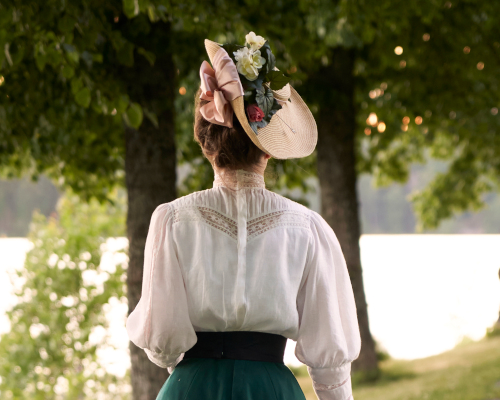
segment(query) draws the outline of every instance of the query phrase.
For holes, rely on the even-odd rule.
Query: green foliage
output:
[[[105,340],[97,340],[93,337],[99,329],[103,330],[107,325],[105,313],[110,303],[126,303],[125,291],[126,255],[122,253],[122,262],[105,267],[100,258],[106,248],[106,237],[124,236],[125,216],[125,200],[123,195],[116,197],[115,206],[103,206],[94,201],[87,204],[80,203],[75,195],[67,194],[58,205],[58,219],[35,213],[29,238],[33,245],[26,258],[24,268],[18,271],[15,278],[17,303],[7,315],[11,323],[11,330],[2,336],[0,342],[0,398],[5,399],[115,399],[126,399],[129,391],[128,378],[115,376],[107,372],[99,362],[97,355],[99,349],[110,346]]]
[[[120,2],[83,2],[45,3],[10,1],[0,4],[0,36],[5,44],[10,45],[12,62],[0,61],[0,74],[4,79],[0,101],[0,121],[0,163],[4,175],[13,176],[28,173],[34,177],[43,172],[56,179],[64,177],[60,182],[87,196],[94,195],[101,199],[107,198],[111,186],[122,182],[122,174],[116,172],[123,168],[122,122],[125,110],[118,112],[120,102],[127,89],[113,74],[113,69],[122,64],[130,63],[134,47],[123,35],[113,18],[120,16]],[[107,63],[107,68],[103,68],[103,62]]]
[[[351,48],[356,58],[354,68],[357,121],[358,171],[372,174],[378,185],[406,181],[410,164],[426,161],[427,150],[433,157],[448,161],[449,170],[412,197],[423,228],[432,228],[449,215],[484,206],[484,194],[499,188],[499,107],[497,96],[500,42],[495,17],[500,10],[497,2],[461,0],[453,2],[383,1],[337,1],[327,0],[218,2],[138,0],[47,3],[12,1],[0,4],[0,90],[0,169],[3,176],[16,176],[22,171],[36,177],[42,171],[79,193],[106,199],[112,186],[123,183],[124,150],[123,145],[123,124],[138,127],[145,121],[159,127],[158,117],[165,108],[175,104],[177,137],[180,164],[195,163],[186,186],[195,190],[209,186],[211,174],[192,138],[192,100],[199,85],[197,71],[202,60],[207,59],[202,43],[206,37],[223,44],[243,42],[245,34],[252,30],[273,42],[276,67],[289,72],[292,83],[317,115],[325,101],[335,101],[341,107],[345,99],[326,85],[316,88],[311,80],[320,69],[335,62],[339,48]],[[148,45],[158,24],[169,24],[176,40],[164,40],[179,70],[174,85],[185,87],[188,94],[153,104],[146,99],[138,98],[132,87],[141,76],[126,74],[127,69],[142,62],[149,66],[158,63],[159,50]],[[265,51],[267,73],[273,89],[284,82],[271,77],[269,53]],[[290,182],[306,179],[301,169],[296,167]],[[377,125],[366,125],[370,112],[377,115]],[[393,52],[398,45],[403,49],[401,55]]]
[[[500,118],[498,96],[494,95],[500,84],[500,44],[496,16],[500,11],[500,2],[460,0],[451,2],[389,1],[363,1],[302,0],[277,3],[273,1],[247,2],[244,25],[275,43],[278,68],[293,71],[291,83],[305,99],[313,112],[318,114],[324,104],[334,101],[339,111],[346,100],[331,87],[315,85],[313,79],[321,69],[335,62],[340,48],[351,49],[355,56],[354,77],[357,126],[358,171],[372,174],[378,185],[407,181],[411,164],[426,162],[428,152],[435,158],[448,161],[450,168],[442,175],[438,175],[428,188],[412,197],[421,228],[433,228],[448,216],[468,210],[477,210],[483,206],[485,193],[500,189]],[[372,112],[378,119],[373,126],[366,121]]]
[[[141,97],[139,90],[148,78],[147,74],[141,76],[140,69],[153,66],[166,52],[170,55],[178,49],[171,47],[169,31],[164,28],[163,38],[161,26],[189,32],[200,26],[193,22],[195,10],[212,9],[193,2],[170,1],[163,5],[145,0],[114,0],[107,2],[94,1],[44,2],[11,0],[0,4],[0,153],[0,175],[11,177],[28,174],[35,178],[41,173],[47,174],[62,186],[70,187],[85,198],[95,197],[105,201],[114,186],[124,184],[124,126],[139,128],[145,117],[158,127],[158,116],[173,104],[171,97],[155,102],[153,96]],[[192,55],[179,53],[182,59]],[[175,86],[173,79],[169,84]]]

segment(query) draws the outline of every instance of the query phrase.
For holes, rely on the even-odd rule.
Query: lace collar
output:
[[[260,174],[243,170],[221,170],[215,172],[215,178],[213,183],[213,187],[219,187],[224,186],[232,189],[249,188],[265,188],[265,184],[264,177]]]

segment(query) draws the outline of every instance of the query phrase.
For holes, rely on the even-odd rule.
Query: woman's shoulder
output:
[[[177,208],[195,205],[203,204],[208,198],[213,197],[213,188],[204,190],[193,192],[183,196],[177,198],[169,202],[160,204],[157,208],[167,208],[173,210]]]
[[[274,204],[273,208],[280,209],[286,209],[302,213],[310,217],[314,211],[296,201],[277,193],[270,190],[266,189],[263,193],[269,197]]]

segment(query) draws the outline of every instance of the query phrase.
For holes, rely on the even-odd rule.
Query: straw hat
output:
[[[263,128],[258,129],[258,136],[250,126],[246,115],[243,96],[238,97],[230,103],[241,125],[254,144],[266,153],[277,159],[299,158],[308,156],[313,152],[317,143],[317,127],[313,116],[308,107],[291,85],[288,84],[281,89],[273,92],[275,99],[287,101],[282,107],[272,118],[269,124]],[[206,50],[212,64],[214,56],[221,47],[218,43],[205,39]]]

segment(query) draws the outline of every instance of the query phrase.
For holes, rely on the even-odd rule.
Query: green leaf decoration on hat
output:
[[[265,80],[270,83],[270,88],[273,90],[279,90],[283,88],[284,86],[290,82],[291,78],[286,76],[285,74],[280,71],[271,71],[266,75],[266,79]]]
[[[266,116],[268,115],[272,108],[274,100],[274,98],[273,94],[271,90],[267,88],[262,87],[256,90],[256,96],[255,96],[257,104]]]

